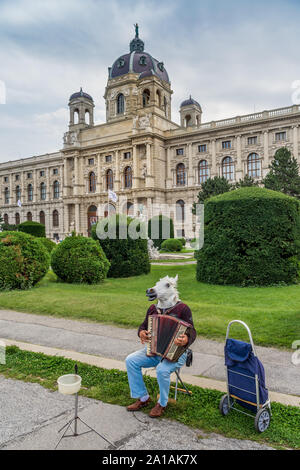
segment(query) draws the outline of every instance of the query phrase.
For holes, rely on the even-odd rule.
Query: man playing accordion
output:
[[[186,350],[194,341],[196,337],[196,332],[193,323],[192,314],[190,308],[179,300],[178,293],[176,288],[178,277],[172,278],[167,276],[162,279],[151,289],[147,289],[146,294],[150,301],[158,300],[157,305],[152,304],[148,310],[145,319],[138,329],[138,335],[142,344],[145,344],[144,348],[127,356],[126,363],[129,384],[132,398],[136,398],[138,400],[127,407],[127,411],[137,411],[149,404],[151,400],[144,383],[142,372],[142,368],[156,367],[157,379],[160,392],[159,399],[155,406],[150,410],[149,416],[153,418],[160,417],[167,406],[170,386],[170,376],[177,368],[181,368],[185,363],[187,354]],[[153,354],[149,355],[149,347],[147,345],[151,339],[148,329],[149,319],[153,315],[164,315],[174,317],[182,322],[189,325],[184,334],[180,334],[174,341],[174,344],[179,347],[181,354],[179,358],[172,362],[158,354]]]

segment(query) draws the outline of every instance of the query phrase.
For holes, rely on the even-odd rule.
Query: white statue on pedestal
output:
[[[160,255],[158,250],[154,245],[154,244],[153,240],[149,239],[148,240],[147,244],[149,257],[151,259],[159,259]]]

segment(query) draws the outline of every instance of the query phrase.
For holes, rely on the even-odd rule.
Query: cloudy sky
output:
[[[105,122],[105,105],[103,96],[107,78],[107,69],[117,57],[129,50],[129,43],[134,35],[133,23],[138,22],[140,26],[140,37],[145,41],[145,50],[165,63],[173,88],[172,119],[179,122],[178,105],[191,94],[203,107],[203,121],[216,120],[236,115],[291,105],[297,91],[291,87],[300,81],[299,38],[300,0],[97,0],[0,0],[0,162],[56,151],[62,147],[62,137],[68,126],[68,97],[81,87],[95,98],[95,123]],[[4,84],[6,89],[6,104],[2,104]]]

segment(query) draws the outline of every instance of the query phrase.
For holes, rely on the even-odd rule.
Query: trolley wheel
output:
[[[219,409],[222,415],[225,416],[229,413],[231,408],[232,402],[232,400],[230,400],[230,405],[228,402],[228,396],[226,393],[221,399],[219,405]]]
[[[263,432],[268,428],[270,424],[271,416],[269,410],[265,408],[261,408],[257,413],[255,417],[255,428],[258,432],[262,433]]]

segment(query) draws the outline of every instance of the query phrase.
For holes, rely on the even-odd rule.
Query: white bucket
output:
[[[78,392],[80,390],[82,378],[78,375],[74,374],[68,374],[66,375],[60,376],[57,381],[58,385],[58,389],[60,393],[65,394],[74,394]]]

